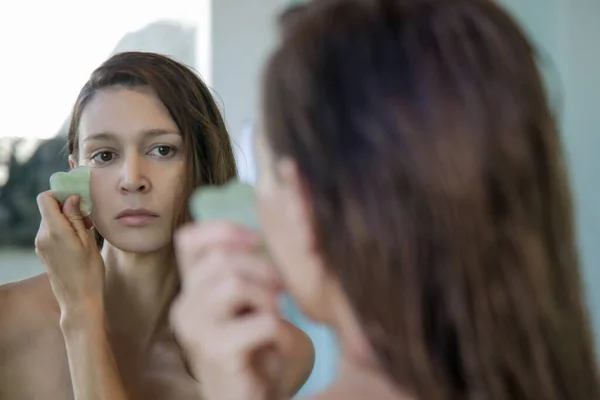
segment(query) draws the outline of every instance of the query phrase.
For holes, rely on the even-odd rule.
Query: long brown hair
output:
[[[79,93],[73,109],[68,134],[68,153],[76,156],[78,151],[78,130],[82,113],[97,91],[115,86],[133,87],[146,86],[151,88],[166,107],[182,135],[187,156],[187,183],[181,205],[182,214],[177,222],[182,223],[190,218],[187,208],[187,198],[196,187],[207,184],[222,184],[237,176],[237,170],[230,138],[220,111],[208,88],[190,68],[166,56],[149,52],[123,52],[115,55],[107,60],[94,71]],[[97,234],[100,244],[102,239]]]
[[[600,390],[590,325],[583,294],[575,241],[570,194],[561,141],[536,62],[535,50],[517,23],[491,0],[320,0],[309,3],[288,27],[264,72],[263,112],[267,139],[275,154],[295,159],[312,199],[315,232],[323,259],[342,285],[382,366],[398,385],[420,399],[528,399],[569,400],[600,399]]]

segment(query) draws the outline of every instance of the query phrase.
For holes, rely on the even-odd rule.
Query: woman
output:
[[[288,30],[264,69],[264,125],[256,143],[259,168],[257,190],[265,241],[287,287],[308,317],[333,326],[343,347],[340,374],[331,388],[317,397],[321,399],[456,399],[575,400],[600,398],[596,360],[579,272],[569,188],[560,139],[536,63],[533,47],[515,22],[492,0],[322,0],[310,2],[288,25]],[[177,335],[187,339],[185,348],[211,349],[215,338],[201,329],[194,331],[183,320],[190,302],[209,304],[220,288],[207,282],[203,259],[213,254],[216,245],[252,249],[257,240],[252,234],[222,225],[188,227],[176,236],[176,247],[189,288],[183,291],[173,314]],[[269,295],[248,294],[246,301],[262,320],[276,320]],[[211,354],[198,351],[193,362],[216,376],[224,369]],[[252,366],[247,357],[264,356],[253,341],[240,350],[240,365]],[[265,375],[251,380],[255,392],[266,392],[274,377]],[[245,324],[238,322],[238,335],[243,335]],[[278,344],[278,336],[262,343]]]
[[[199,399],[196,382],[168,325],[167,312],[180,287],[172,244],[172,231],[188,218],[186,203],[190,192],[199,185],[224,183],[237,174],[230,140],[220,113],[207,87],[186,67],[166,57],[150,53],[129,52],[115,55],[95,70],[81,91],[74,106],[68,137],[70,167],[85,165],[91,167],[94,237],[88,229],[90,221],[79,213],[78,198],[73,196],[61,207],[48,191],[37,198],[43,219],[36,240],[36,250],[49,273],[0,288],[0,398],[13,399]],[[284,365],[284,390],[289,395],[296,391],[310,372],[313,354],[309,339],[290,324],[282,322],[282,328],[294,343]],[[238,386],[233,374],[228,383],[233,389]],[[265,261],[255,257],[251,262],[259,264]],[[205,320],[201,323],[209,327],[214,321]]]

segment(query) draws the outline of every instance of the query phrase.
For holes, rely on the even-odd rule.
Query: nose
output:
[[[145,169],[147,174],[147,168],[144,169],[143,158],[135,156],[130,156],[125,159],[122,165],[122,168],[120,180],[120,190],[123,192],[139,192],[143,193],[150,190],[150,183],[144,172]]]

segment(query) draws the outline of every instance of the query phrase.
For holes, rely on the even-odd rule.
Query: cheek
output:
[[[310,280],[306,273],[306,254],[303,252],[295,234],[296,228],[293,223],[287,217],[285,208],[279,195],[275,192],[269,192],[264,190],[258,190],[258,208],[263,235],[271,256],[287,287],[292,293],[296,299],[304,298],[307,290],[307,284]]]
[[[153,201],[154,204],[162,208],[165,214],[170,209],[173,214],[177,213],[181,208],[186,206],[188,200],[184,196],[186,189],[186,173],[184,165],[172,165],[171,168],[159,168],[154,172],[153,186],[155,199]]]
[[[285,270],[289,260],[280,256],[289,254],[290,244],[288,241],[287,222],[283,213],[285,208],[281,206],[281,201],[276,191],[264,184],[259,184],[257,187],[258,210],[262,232],[266,243],[272,256],[280,268]]]
[[[116,178],[109,169],[92,169],[91,172],[90,191],[92,202],[92,216],[94,220],[103,218],[106,213],[105,209],[115,201],[114,193],[109,189],[114,187]]]
[[[258,204],[258,209],[262,231],[269,246],[273,247],[272,251],[279,253],[279,247],[285,243],[277,239],[283,239],[282,234],[285,235],[285,223],[284,219],[281,194],[279,189],[276,184],[270,171],[264,171],[259,176],[255,187]]]
[[[276,185],[263,178],[257,184],[258,209],[264,237],[269,249],[270,254],[287,288],[303,313],[316,320],[320,320],[320,311],[324,290],[324,272],[319,261],[308,249],[305,238],[298,232],[302,229],[301,224],[287,213],[285,204],[289,204],[278,189]]]
[[[257,186],[258,209],[261,227],[265,239],[270,246],[277,246],[277,242],[273,243],[272,239],[277,237],[281,229],[279,225],[280,217],[278,214],[280,211],[277,206],[277,201],[268,193],[259,190],[259,187]]]

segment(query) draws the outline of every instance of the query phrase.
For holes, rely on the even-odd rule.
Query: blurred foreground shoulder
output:
[[[366,399],[389,400],[418,400],[413,397],[405,393],[399,388],[392,384],[384,372],[378,369],[367,368],[362,366],[347,366],[342,368],[342,370],[336,381],[328,388],[322,392],[309,397],[308,400],[361,400]]]
[[[289,354],[284,380],[286,383],[285,387],[290,389],[290,396],[296,393],[308,379],[314,366],[315,358],[315,350],[311,339],[306,333],[296,326],[286,321],[285,320],[286,327],[291,333],[294,339],[294,344],[291,355]]]

